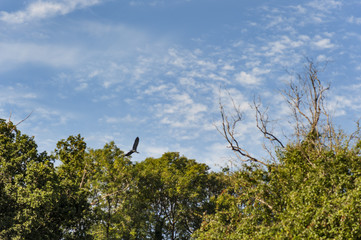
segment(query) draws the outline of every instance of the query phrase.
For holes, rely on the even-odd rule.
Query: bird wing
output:
[[[134,142],[132,150],[136,152],[137,151],[137,147],[139,143],[139,137],[136,137],[135,141]]]
[[[126,156],[130,156],[133,152],[133,150],[129,151],[129,152],[124,155]]]

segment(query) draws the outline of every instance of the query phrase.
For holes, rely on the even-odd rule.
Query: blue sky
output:
[[[271,117],[276,120],[275,131],[279,133],[288,129],[289,111],[278,91],[298,72],[302,72],[306,56],[321,64],[328,63],[320,78],[331,83],[328,106],[337,125],[351,131],[353,122],[361,117],[361,58],[361,2],[354,0],[315,0],[301,1],[267,0],[252,1],[234,0],[32,0],[17,1],[1,0],[0,7],[0,117],[17,122],[33,111],[31,117],[18,126],[22,132],[35,137],[40,150],[53,151],[58,140],[81,133],[90,148],[101,148],[105,143],[113,140],[124,151],[130,150],[135,136],[140,136],[139,155],[133,155],[133,160],[140,161],[148,157],[159,157],[164,152],[175,151],[209,165],[214,169],[224,166],[235,156],[226,147],[226,143],[215,127],[220,119],[218,103],[221,96],[227,109],[231,109],[225,88],[232,95],[244,113],[244,120],[237,131],[240,142],[256,155],[262,155],[262,138],[257,132],[254,122],[254,114],[249,105],[255,95],[260,96],[265,106],[270,106]]]

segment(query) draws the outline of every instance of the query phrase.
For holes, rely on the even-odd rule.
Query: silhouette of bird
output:
[[[134,142],[132,150],[129,151],[129,152],[125,154],[125,156],[129,156],[134,153],[140,153],[138,152],[137,151],[137,147],[139,143],[139,137],[136,137],[136,138]]]

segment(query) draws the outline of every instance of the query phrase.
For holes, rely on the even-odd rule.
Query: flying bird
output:
[[[129,151],[129,152],[125,154],[125,156],[129,156],[134,153],[140,153],[138,152],[137,151],[137,147],[139,143],[139,137],[136,137],[136,138],[134,142],[132,150]]]

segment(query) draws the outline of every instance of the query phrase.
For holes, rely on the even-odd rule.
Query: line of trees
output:
[[[87,149],[84,139],[79,135],[58,142],[57,147],[52,155],[37,152],[37,146],[33,139],[22,133],[10,122],[0,119],[0,239],[189,239],[194,231],[200,228],[204,212],[212,213],[215,209],[214,200],[226,186],[225,174],[210,172],[208,166],[187,158],[175,152],[164,153],[161,158],[148,158],[138,163],[132,163],[112,141],[100,149]],[[54,160],[62,162],[58,167],[54,167]]]
[[[20,132],[12,122],[0,119],[0,239],[208,239],[361,239],[361,142],[359,126],[353,134],[346,134],[334,127],[325,105],[325,95],[329,88],[323,85],[318,76],[318,68],[309,61],[304,75],[299,75],[297,82],[291,82],[283,94],[290,107],[294,133],[285,137],[278,137],[266,112],[261,109],[262,105],[254,100],[255,124],[266,141],[265,148],[268,158],[260,159],[248,151],[237,138],[237,126],[243,122],[242,113],[233,101],[234,115],[227,114],[220,102],[222,124],[218,129],[241,162],[241,167],[234,171],[211,172],[208,166],[170,151],[159,158],[149,158],[134,164],[112,141],[100,149],[88,149],[84,140],[80,135],[59,141],[54,152],[50,155],[45,152],[39,153],[34,139]],[[59,167],[54,166],[54,161],[60,161]]]

